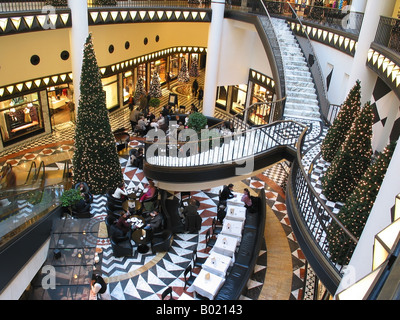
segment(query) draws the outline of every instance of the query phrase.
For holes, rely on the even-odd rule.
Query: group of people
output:
[[[158,229],[162,221],[162,218],[159,214],[159,210],[157,207],[149,212],[143,212],[143,203],[147,200],[152,199],[156,195],[157,189],[153,180],[149,180],[149,182],[144,192],[140,196],[139,201],[140,205],[140,209],[132,213],[139,215],[143,215],[146,221],[146,225],[143,229]],[[120,211],[120,217],[117,222],[116,225],[123,233],[125,235],[132,230],[132,225],[128,221],[131,213],[129,209]],[[112,195],[114,198],[124,202],[128,200],[128,194],[125,188],[124,183],[120,183],[117,187]]]

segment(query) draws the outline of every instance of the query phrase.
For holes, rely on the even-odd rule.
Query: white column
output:
[[[74,93],[75,113],[79,107],[80,85],[80,80],[83,58],[83,48],[89,33],[88,20],[88,12],[87,1],[77,0],[68,0],[68,5],[71,10],[72,27],[70,30],[70,41],[71,53],[72,69],[73,79]]]
[[[349,92],[357,80],[361,80],[361,103],[363,104],[370,100],[372,91],[376,80],[376,76],[366,65],[368,51],[372,42],[374,41],[378,25],[380,20],[380,16],[392,16],[393,11],[396,0],[388,0],[382,1],[372,0],[368,0],[365,9],[362,27],[361,28],[353,63],[346,92]],[[358,1],[362,4],[361,0]]]
[[[365,12],[365,8],[366,6],[367,0],[353,0],[351,4],[351,11],[358,12]]]
[[[225,4],[225,0],[212,0],[211,6],[212,12],[212,18],[209,30],[207,54],[207,60],[205,78],[203,108],[203,114],[207,116],[214,116],[215,105],[219,63],[220,49],[224,14]]]

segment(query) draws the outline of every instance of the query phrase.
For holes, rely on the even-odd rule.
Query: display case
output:
[[[3,142],[7,145],[18,138],[36,131],[42,131],[43,127],[43,121],[40,100],[37,93],[30,94],[3,101],[0,101],[0,125]]]

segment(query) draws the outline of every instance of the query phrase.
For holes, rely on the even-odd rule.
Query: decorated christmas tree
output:
[[[338,219],[350,233],[359,239],[363,230],[377,196],[395,148],[397,142],[391,142],[378,157],[376,161],[368,168],[360,180],[357,186],[347,200],[345,204],[338,213]],[[348,263],[354,248],[354,244],[344,232],[337,224],[331,224],[327,232],[329,244],[329,250],[332,261],[336,262],[343,265]]]
[[[138,104],[143,97],[146,96],[146,91],[144,85],[144,81],[142,77],[140,75],[137,80],[136,88],[135,92],[134,97],[135,104]]]
[[[337,202],[344,202],[353,191],[361,177],[371,163],[372,149],[371,145],[373,117],[372,108],[369,102],[367,102],[359,115],[355,120],[346,138],[327,171],[321,179],[323,190],[322,192],[329,200]]]
[[[332,161],[344,140],[354,121],[360,111],[361,104],[360,100],[361,96],[361,92],[360,81],[357,81],[349,93],[344,103],[341,107],[340,111],[327,133],[321,146],[321,154],[323,159],[328,162],[332,162]]]
[[[150,86],[149,93],[150,97],[153,98],[158,98],[162,97],[162,93],[161,86],[158,74],[159,73],[155,72],[154,71]]]
[[[101,80],[101,77],[96,58],[93,46],[91,34],[87,38],[84,48],[84,52],[81,77],[79,105],[75,133],[75,150],[72,161],[74,174],[73,177],[74,183],[85,181],[94,194],[104,194],[110,188],[115,188],[119,183],[123,182],[123,178],[118,155],[114,136],[111,130],[108,111],[106,107],[106,99]]]
[[[197,57],[194,57],[192,60],[190,69],[189,74],[190,77],[195,77],[195,78],[199,76],[198,63]]]
[[[182,65],[180,70],[178,74],[178,81],[182,83],[186,83],[189,82],[190,78],[189,79],[189,74],[187,66],[186,59],[184,58],[182,58]]]

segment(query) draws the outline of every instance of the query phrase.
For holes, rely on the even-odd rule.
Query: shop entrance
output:
[[[74,122],[75,118],[74,114],[75,110],[73,99],[73,93],[72,84],[64,84],[59,86],[50,87],[47,89],[51,122],[52,128],[54,129],[58,126],[72,122]]]

